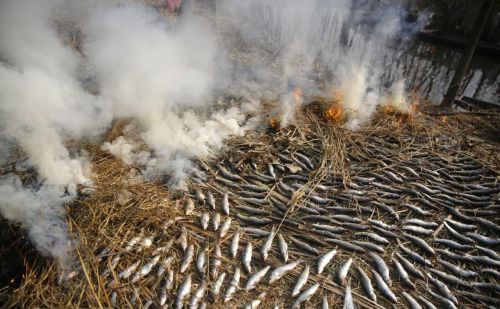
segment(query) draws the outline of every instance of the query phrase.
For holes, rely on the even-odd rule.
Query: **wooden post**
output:
[[[494,6],[495,0],[482,0],[481,7],[472,31],[471,37],[469,42],[466,46],[459,63],[455,71],[453,78],[441,104],[441,107],[446,108],[450,107],[456,97],[463,79],[468,69],[482,33],[488,20],[488,17]]]

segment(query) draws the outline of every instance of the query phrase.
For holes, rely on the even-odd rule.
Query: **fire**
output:
[[[280,123],[277,117],[272,117],[270,121],[270,127],[275,128],[273,129],[278,129],[280,127]]]
[[[293,95],[296,107],[298,110],[302,105],[303,97],[302,90],[298,87],[296,87],[293,91]]]
[[[332,102],[330,103],[330,107],[325,111],[325,115],[327,119],[338,122],[339,121],[341,121],[344,117],[344,112],[343,101],[344,95],[342,91],[338,90],[336,90]]]
[[[338,105],[333,105],[328,109],[326,110],[325,114],[326,118],[327,118],[333,121],[338,121],[342,120],[344,113],[344,112],[343,108]]]
[[[398,103],[394,104],[389,101],[383,106],[383,112],[387,114],[398,115],[404,118],[409,119],[413,117],[413,116],[417,111],[417,104],[413,104],[409,103],[403,99],[400,99]]]

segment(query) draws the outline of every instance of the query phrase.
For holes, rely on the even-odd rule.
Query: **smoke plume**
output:
[[[151,180],[168,174],[171,184],[180,186],[193,169],[191,161],[196,157],[211,157],[223,148],[225,139],[260,125],[259,100],[263,96],[281,101],[279,111],[283,124],[293,122],[296,107],[313,95],[331,96],[336,89],[342,91],[349,127],[356,128],[367,120],[390,90],[399,98],[404,96],[403,72],[398,66],[388,80],[383,78],[389,51],[395,50],[413,29],[404,22],[403,7],[382,2],[345,0],[299,0],[253,1],[221,0],[214,12],[199,13],[186,7],[179,18],[164,17],[155,9],[140,1],[6,0],[0,3],[0,141],[3,155],[20,148],[27,159],[18,159],[17,168],[34,168],[39,176],[36,184],[23,183],[14,175],[5,175],[0,181],[0,211],[6,218],[20,223],[28,230],[32,240],[41,252],[57,257],[63,266],[70,263],[63,205],[77,196],[77,185],[91,186],[92,169],[82,149],[66,147],[70,141],[74,145],[83,139],[99,143],[103,149],[142,169],[145,176]],[[121,136],[111,141],[103,141],[103,134],[120,118],[128,121]],[[240,97],[239,104],[228,104],[220,94]]]

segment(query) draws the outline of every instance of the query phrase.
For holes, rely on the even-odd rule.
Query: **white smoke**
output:
[[[15,176],[0,177],[0,214],[7,219],[22,223],[22,226],[27,229],[29,236],[39,251],[44,254],[51,255],[56,258],[63,268],[69,268],[71,260],[69,248],[70,244],[66,231],[66,224],[63,219],[65,215],[63,205],[74,197],[74,195],[65,195],[58,187],[50,186],[44,186],[36,192],[23,189],[20,179]]]
[[[108,129],[114,119],[132,118],[133,122],[120,138],[102,146],[126,161],[141,166],[147,176],[154,177],[169,173],[174,183],[180,183],[191,171],[191,159],[196,156],[210,156],[223,146],[225,138],[233,134],[241,134],[249,126],[247,109],[235,107],[215,107],[213,92],[217,71],[216,64],[225,61],[217,56],[217,42],[209,24],[202,20],[189,15],[174,23],[162,17],[155,10],[140,3],[129,1],[100,2],[96,1],[83,2],[56,0],[8,0],[0,2],[0,133],[2,145],[18,145],[26,155],[27,160],[18,164],[34,167],[38,174],[38,184],[23,186],[15,176],[8,176],[0,182],[0,212],[8,219],[19,222],[28,230],[32,240],[40,251],[57,257],[62,266],[70,265],[63,204],[76,196],[76,185],[90,184],[91,170],[82,151],[70,151],[65,143],[87,137],[99,142],[99,136]],[[77,49],[68,45],[68,36],[72,31],[78,35]]]
[[[222,2],[218,17],[231,25],[231,29],[249,46],[260,51],[264,56],[260,58],[271,62],[262,70],[274,70],[272,74],[259,74],[269,78],[260,84],[273,84],[282,104],[281,110],[282,122],[288,123],[292,117],[294,110],[289,94],[297,87],[303,89],[305,96],[330,95],[336,91],[343,92],[346,112],[349,127],[355,128],[368,119],[382,102],[386,92],[393,82],[399,80],[403,71],[397,67],[391,80],[385,75],[387,56],[392,54],[395,46],[420,27],[421,23],[410,25],[405,22],[404,1],[397,4],[375,1],[349,0],[313,0],[309,1],[293,0],[279,0],[275,1],[257,0],[248,1],[226,0]],[[324,84],[325,79],[330,83]]]
[[[193,169],[192,160],[196,157],[211,157],[223,148],[227,137],[241,134],[259,124],[258,106],[260,97],[273,97],[282,99],[285,121],[292,121],[298,100],[294,91],[301,89],[305,97],[343,90],[349,115],[349,126],[355,128],[368,119],[392,82],[401,79],[401,71],[396,68],[387,86],[382,80],[385,56],[404,27],[400,8],[368,1],[338,0],[217,1],[216,21],[208,20],[206,14],[188,10],[179,18],[166,18],[142,2],[129,0],[100,1],[52,0],[2,0],[0,4],[0,138],[2,154],[19,145],[28,160],[18,163],[36,169],[39,182],[34,186],[23,185],[13,176],[4,177],[0,182],[0,212],[8,219],[19,222],[30,231],[31,239],[42,252],[51,254],[67,266],[68,248],[63,205],[76,196],[76,186],[90,184],[92,170],[82,149],[67,147],[68,141],[75,145],[83,138],[102,144],[103,149],[123,159],[125,163],[138,165],[146,177],[153,179],[168,174],[171,183],[179,185]],[[105,143],[101,137],[115,120],[129,119],[122,136]],[[217,101],[216,93],[231,94],[238,97],[238,104]],[[68,44],[75,37],[76,45]]]

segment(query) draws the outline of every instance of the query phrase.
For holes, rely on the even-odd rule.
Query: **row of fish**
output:
[[[342,296],[344,308],[354,308],[354,304],[368,306],[396,304],[414,308],[456,308],[463,303],[499,305],[500,284],[499,227],[496,216],[499,206],[497,175],[473,160],[457,153],[451,161],[419,151],[418,143],[409,144],[406,150],[415,152],[409,159],[401,160],[397,154],[401,147],[382,139],[374,139],[365,146],[365,153],[349,154],[350,179],[334,174],[326,175],[317,180],[313,173],[319,165],[319,150],[312,147],[291,152],[276,146],[276,153],[259,160],[248,160],[248,148],[234,149],[228,159],[212,167],[200,162],[200,171],[194,172],[192,190],[183,199],[178,217],[166,223],[163,231],[153,237],[135,236],[121,246],[98,255],[110,290],[111,300],[117,305],[126,302],[145,300],[142,306],[179,307],[188,306],[192,308],[226,304],[254,309],[264,302],[279,307],[298,307],[316,297],[325,309],[333,305],[330,295]],[[283,290],[284,299],[278,299],[270,290],[276,286]],[[130,285],[137,287],[137,295],[127,295]]]

